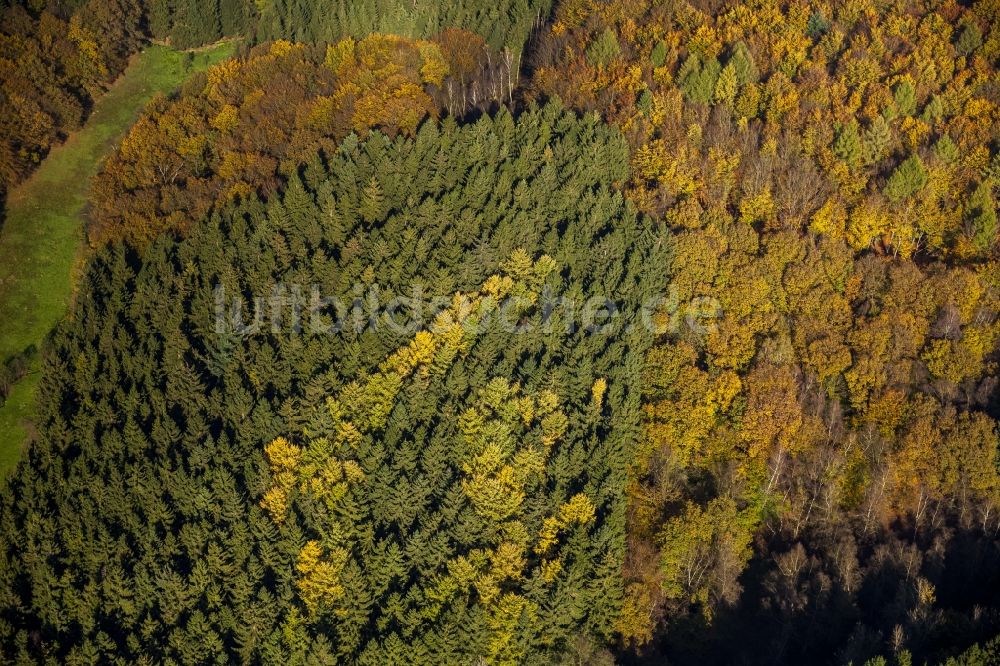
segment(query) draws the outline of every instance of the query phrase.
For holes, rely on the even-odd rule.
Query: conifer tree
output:
[[[926,185],[928,180],[928,173],[918,155],[914,154],[902,162],[893,172],[889,178],[884,191],[885,195],[891,200],[897,203],[912,196]]]
[[[0,605],[0,651],[70,661],[88,653],[94,660],[225,661],[339,660],[363,663],[559,659],[583,636],[592,645],[608,644],[623,596],[625,466],[639,428],[638,394],[646,329],[613,328],[599,336],[580,326],[545,328],[543,294],[615,295],[624,313],[637,313],[661,286],[654,268],[667,263],[669,238],[610,189],[627,175],[626,143],[617,131],[550,106],[462,127],[452,121],[395,142],[375,132],[290,172],[285,188],[264,204],[252,197],[231,200],[180,236],[161,236],[141,253],[123,243],[99,248],[80,283],[85,294],[55,335],[46,363],[39,438],[0,496],[0,576],[8,601]],[[356,327],[349,309],[322,302],[295,325],[290,300],[295,286],[322,285],[322,295],[353,305],[356,285],[377,283],[387,293],[407,294],[415,282],[454,308],[417,328],[391,328],[361,309]],[[468,296],[477,291],[492,304],[471,327]],[[267,299],[282,284],[277,315]],[[527,327],[514,334],[500,320]],[[58,580],[77,580],[68,594]],[[499,312],[510,295],[515,309]]]

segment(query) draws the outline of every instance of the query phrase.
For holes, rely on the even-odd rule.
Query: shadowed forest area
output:
[[[143,108],[143,104],[156,92],[176,87],[188,74],[226,57],[232,51],[232,44],[222,44],[188,55],[155,45],[144,50],[120,78],[98,102],[84,126],[65,143],[54,147],[53,159],[47,160],[28,180],[12,189],[0,233],[0,356],[4,361],[0,391],[3,401],[0,410],[0,476],[15,466],[26,438],[25,426],[33,417],[35,390],[40,374],[37,351],[50,331],[64,314],[71,295],[74,268],[78,268],[84,234],[82,221],[91,178],[97,172],[101,159],[124,134]]]
[[[86,208],[74,213],[75,296],[37,352],[36,406],[23,454],[0,491],[0,655],[14,663],[438,663],[987,665],[1000,662],[1000,260],[996,198],[1000,175],[1000,5],[995,2],[638,0],[289,2],[91,0],[5,5],[1,41],[2,174],[7,187],[67,164],[60,144],[114,97],[110,84],[136,51],[235,43],[233,57],[189,73],[174,93],[164,85],[86,179]],[[2,388],[28,370],[12,347]]]

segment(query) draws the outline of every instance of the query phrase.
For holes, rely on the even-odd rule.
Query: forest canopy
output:
[[[551,10],[551,0],[507,0],[485,4],[477,0],[444,3],[419,0],[367,0],[363,2],[338,0],[317,11],[310,2],[227,0],[180,0],[176,2],[141,0],[89,0],[24,2],[8,0],[0,6],[0,110],[5,120],[0,130],[0,197],[32,171],[52,146],[80,127],[98,95],[123,71],[129,58],[148,39],[165,42],[180,49],[197,48],[224,38],[236,38],[249,45],[280,40],[331,44],[349,36],[362,41],[374,32],[418,39],[430,39],[453,29],[467,31],[464,47],[472,49],[483,42],[496,52],[496,67],[506,58],[506,71],[518,71],[526,43],[534,28],[546,20]]]
[[[642,326],[612,338],[581,326],[542,326],[541,291],[553,298],[615,294],[624,313],[657,294],[658,271],[669,263],[670,242],[611,188],[626,175],[627,147],[616,130],[549,106],[514,119],[507,113],[459,128],[453,121],[427,122],[412,139],[371,134],[310,160],[279,197],[228,204],[180,240],[161,235],[141,256],[119,242],[94,256],[74,313],[57,332],[47,363],[42,435],[5,490],[1,500],[5,654],[203,663],[207,660],[413,662],[491,655],[498,662],[560,654],[577,641],[606,642],[621,604],[625,531],[625,458],[640,423],[638,379],[650,337]],[[321,285],[325,294],[350,296],[356,284],[375,285],[385,294],[421,282],[431,296],[465,295],[473,303],[520,293],[528,334],[512,336],[495,326],[471,336],[457,322],[404,335],[382,325],[331,333],[285,326],[248,336],[216,325],[216,288],[249,298],[276,285]]]
[[[282,41],[253,49],[246,57],[229,60],[190,80],[176,100],[161,96],[153,101],[107,162],[94,183],[91,243],[125,238],[142,245],[168,229],[183,231],[205,216],[214,205],[253,194],[266,197],[279,189],[288,173],[320,150],[333,152],[341,139],[352,133],[363,138],[371,129],[413,137],[421,123],[446,111],[459,116],[477,104],[485,106],[504,101],[512,84],[510,67],[475,34],[449,29],[432,41],[414,41],[397,36],[376,34],[357,41],[349,37],[326,46],[309,46]]]
[[[4,59],[27,56],[0,81],[12,111],[4,177],[18,178],[86,114],[87,104],[145,38],[186,48],[235,34],[244,42],[238,55],[153,101],[103,163],[89,196],[86,257],[71,310],[46,344],[35,437],[0,495],[0,656],[13,661],[156,663],[383,663],[990,664],[1000,659],[1000,233],[996,203],[1000,181],[1000,6],[997,2],[640,0],[478,3],[375,0],[318,5],[302,0],[117,4],[91,0],[74,7],[6,7]],[[93,37],[110,16],[127,17],[110,46]]]
[[[93,101],[124,68],[128,57],[141,42],[139,26],[141,13],[137,6],[125,0],[89,0],[72,11],[62,5],[34,13],[22,4],[4,4],[0,9],[0,116],[4,119],[0,127],[0,197],[29,174],[53,145],[63,140],[68,133],[80,127]]]
[[[559,97],[580,111],[599,109],[626,132],[632,149],[629,199],[674,231],[676,244],[672,284],[678,302],[709,297],[721,306],[718,327],[702,337],[682,329],[660,338],[647,357],[644,430],[630,484],[630,592],[619,628],[627,638],[697,660],[716,653],[720,663],[780,647],[779,657],[793,662],[867,660],[878,641],[892,641],[898,659],[926,658],[937,645],[935,633],[966,630],[944,608],[980,604],[995,608],[996,591],[977,593],[951,568],[962,556],[997,565],[997,361],[1000,303],[995,187],[998,102],[993,65],[999,53],[995,3],[916,5],[729,3],[565,3],[558,4],[551,27],[533,54],[532,97]],[[722,634],[693,645],[683,628],[720,614],[747,647],[734,649]],[[971,530],[993,535],[973,546],[963,534]],[[939,608],[931,600],[935,589],[949,599]],[[906,571],[895,581],[886,570]]]

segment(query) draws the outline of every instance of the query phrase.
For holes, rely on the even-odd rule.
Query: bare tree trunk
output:
[[[866,533],[870,531],[871,527],[872,516],[877,500],[880,500],[884,492],[885,487],[887,484],[887,474],[883,469],[882,474],[882,479],[877,496],[870,497],[865,519],[865,531]]]
[[[766,489],[765,493],[769,494],[775,484],[783,463],[784,455],[785,453],[783,448],[779,448],[776,461]]]

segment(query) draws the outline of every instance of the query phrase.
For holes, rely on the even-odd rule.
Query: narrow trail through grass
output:
[[[144,105],[157,93],[175,90],[188,76],[230,56],[234,49],[231,41],[187,53],[154,44],[135,56],[123,75],[96,104],[84,127],[50,152],[33,176],[8,194],[6,215],[0,235],[0,363],[33,344],[39,346],[64,313],[72,294],[74,266],[82,255],[84,211],[89,184],[107,153],[134,122]],[[0,478],[17,463],[27,435],[26,426],[32,415],[39,372],[37,357],[27,376],[17,383],[0,409]]]

